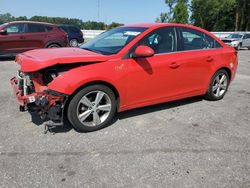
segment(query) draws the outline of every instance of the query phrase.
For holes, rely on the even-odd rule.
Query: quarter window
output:
[[[24,33],[25,31],[25,25],[23,24],[12,24],[14,25],[10,25],[5,28],[8,34],[9,34]]]
[[[75,27],[69,27],[69,31],[73,33],[79,33],[80,29],[79,29]]]
[[[28,32],[31,33],[41,32],[45,32],[45,28],[44,25],[40,24],[28,24]]]
[[[216,48],[222,47],[221,46],[216,40],[202,32],[187,28],[181,28],[181,31],[180,31],[182,39],[182,48],[184,48],[180,50],[188,51],[191,50],[207,49]]]
[[[46,27],[46,32],[48,32],[54,29],[52,28],[54,27],[47,26]]]
[[[167,28],[162,28],[154,31],[142,39],[136,46],[143,45],[145,45],[151,48],[155,51],[155,54],[168,53],[176,51],[176,37],[175,30],[174,28],[166,27]]]

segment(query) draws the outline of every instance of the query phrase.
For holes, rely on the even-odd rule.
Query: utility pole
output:
[[[100,22],[100,0],[98,0],[98,22]]]

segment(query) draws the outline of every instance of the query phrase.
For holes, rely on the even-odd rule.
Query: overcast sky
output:
[[[164,3],[164,0],[100,0],[100,15],[98,20],[98,0],[70,0],[72,1],[64,0],[0,0],[0,14],[6,13],[10,13],[15,16],[24,16],[31,17],[35,15],[44,16],[78,18],[84,21],[92,20],[95,21],[102,21],[107,23],[111,23],[113,21],[122,23],[126,24],[137,23],[145,23],[154,22],[156,18],[161,14],[159,13],[166,11],[167,7]]]

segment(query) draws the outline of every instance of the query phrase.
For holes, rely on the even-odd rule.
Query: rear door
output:
[[[28,23],[27,26],[27,32],[25,36],[25,42],[27,49],[31,50],[32,49],[44,48],[45,47],[45,43],[47,40],[47,32],[45,25],[41,24],[33,23]]]
[[[247,47],[250,48],[250,33],[249,33],[245,34],[245,35],[243,39],[242,45],[243,47]]]
[[[24,42],[25,36],[25,28],[26,30],[25,24],[21,23],[17,23],[15,24],[11,24],[7,25],[4,29],[8,32],[7,33],[6,35],[0,35],[0,49],[1,53],[18,53],[26,50],[26,46]]]
[[[219,57],[220,50],[217,48],[221,47],[219,43],[209,36],[202,32],[190,28],[182,27],[178,27],[178,52],[176,56],[175,62],[180,66],[175,70],[175,72],[173,80],[178,84],[178,89],[175,94],[178,95],[190,96],[194,95],[198,95],[205,91],[211,75],[212,65],[216,62]]]

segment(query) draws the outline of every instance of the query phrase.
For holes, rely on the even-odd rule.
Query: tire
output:
[[[215,101],[223,99],[228,89],[229,83],[230,83],[230,79],[227,71],[223,69],[218,71],[217,71],[212,78],[210,82],[208,90],[205,96],[206,99],[208,100]],[[222,81],[223,80],[225,81]]]
[[[60,45],[56,44],[51,44],[46,48],[57,48],[62,47]]]
[[[72,125],[77,131],[82,132],[90,132],[99,130],[106,127],[110,124],[114,117],[117,109],[117,101],[115,96],[113,92],[109,87],[102,85],[92,85],[82,89],[77,93],[73,97],[70,101],[68,106],[67,115],[68,119]]]
[[[248,47],[248,50],[250,50],[250,47]]]
[[[71,39],[70,42],[69,42],[71,47],[78,47],[78,45],[79,45],[77,40],[75,39]]]
[[[236,49],[238,52],[241,48],[242,46],[241,42],[236,48]]]

